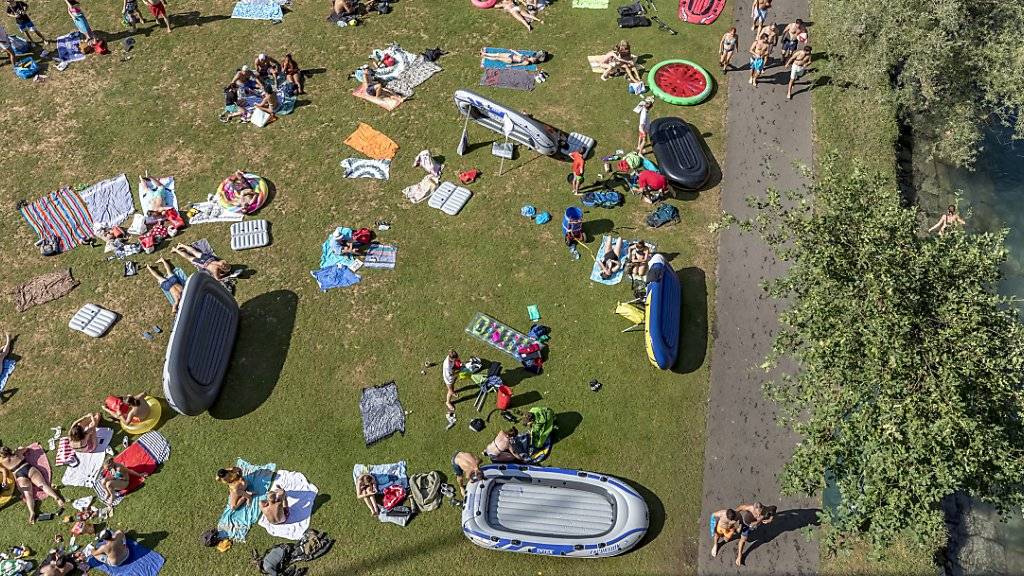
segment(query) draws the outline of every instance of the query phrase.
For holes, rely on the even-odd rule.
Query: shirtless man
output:
[[[183,284],[179,277],[175,274],[169,263],[166,259],[162,258],[157,261],[162,264],[165,274],[161,275],[153,266],[147,264],[146,268],[159,283],[162,289],[167,291],[173,299],[172,312],[176,313],[180,304],[181,298],[183,291]]]
[[[769,48],[767,41],[767,35],[761,34],[751,46],[749,50],[750,57],[750,68],[751,72],[749,82],[756,88],[758,79],[765,69]]]
[[[787,100],[792,98],[792,92],[796,80],[800,78],[806,73],[811,61],[811,56],[812,50],[810,46],[804,46],[803,48],[792,55],[786,63],[790,68],[790,78],[787,89]]]
[[[776,23],[772,23],[763,27],[760,32],[762,34],[767,35],[768,53],[765,63],[766,67],[770,64],[772,53],[776,45],[778,45],[780,36],[778,26]]]
[[[224,260],[211,253],[205,253],[191,246],[180,243],[172,249],[172,252],[188,260],[196,266],[201,268],[212,275],[217,281],[222,281],[231,275],[231,265]]]
[[[795,22],[788,24],[783,31],[782,38],[782,57],[785,62],[797,49],[798,45],[802,38],[806,41],[807,28],[801,19],[796,19]]]
[[[288,505],[287,492],[279,486],[267,493],[267,498],[259,503],[260,509],[263,516],[270,524],[275,525],[285,524],[288,514]]]
[[[465,498],[465,489],[468,484],[473,482],[482,480],[484,477],[483,473],[480,469],[481,460],[474,454],[467,452],[458,452],[453,455],[451,462],[452,469],[457,479],[457,483],[462,497]]]
[[[738,545],[736,565],[738,566],[743,564],[743,550],[747,542],[751,531],[764,524],[769,524],[775,519],[775,515],[777,510],[777,506],[764,506],[759,502],[752,504],[742,504],[736,507],[735,511],[739,514],[741,522],[747,529],[742,531]]]
[[[763,28],[767,20],[767,16],[772,0],[753,0],[751,11],[752,23],[751,30],[755,32]]]
[[[98,536],[95,547],[90,551],[87,547],[86,551],[95,559],[108,566],[115,567],[120,565],[128,559],[129,555],[129,550],[126,544],[126,537],[123,531],[119,530],[117,532],[111,533],[109,529],[105,529]]]
[[[21,494],[24,502],[29,511],[29,523],[34,524],[37,517],[35,494],[35,487],[43,490],[46,495],[55,499],[60,509],[63,510],[66,501],[55,491],[39,469],[26,460],[26,448],[12,449],[8,446],[2,446],[0,450],[0,486],[6,487],[13,482]]]
[[[717,557],[719,545],[727,543],[733,539],[739,534],[742,539],[749,535],[749,527],[744,524],[741,514],[735,510],[730,508],[714,512],[711,516],[710,521],[710,528],[709,532],[713,542],[711,553],[711,557]],[[742,565],[741,550],[737,555],[735,563],[738,566]]]

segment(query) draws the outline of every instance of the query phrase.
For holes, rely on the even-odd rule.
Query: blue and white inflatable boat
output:
[[[596,558],[614,556],[630,550],[643,538],[648,528],[648,506],[638,492],[621,480],[607,475],[584,471],[523,465],[491,465],[482,467],[485,479],[469,485],[462,520],[463,531],[472,542],[482,547],[498,550],[555,556]]]

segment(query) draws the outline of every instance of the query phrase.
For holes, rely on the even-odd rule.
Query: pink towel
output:
[[[27,447],[25,458],[28,463],[38,469],[42,474],[45,483],[50,485],[51,479],[51,468],[46,453],[42,448],[39,443],[34,443]],[[48,497],[41,488],[35,487],[35,498],[40,501],[44,500]]]
[[[68,464],[73,466],[76,462],[75,452],[71,447],[69,437],[61,437],[58,442],[57,448],[55,454],[55,464],[59,466]]]

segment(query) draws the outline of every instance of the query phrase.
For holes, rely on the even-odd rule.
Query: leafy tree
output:
[[[866,88],[888,85],[882,97],[892,98],[902,120],[914,119],[914,129],[925,131],[934,142],[932,152],[941,159],[959,166],[972,166],[980,144],[984,122],[991,118],[1012,126],[1015,137],[1024,137],[1024,77],[1020,71],[1024,61],[1024,44],[1019,40],[1024,24],[1024,4],[1002,0],[862,0],[857,2],[826,2],[816,14],[820,18],[812,29],[812,43],[822,42],[829,50],[827,67],[837,82]]]
[[[795,430],[801,439],[783,473],[783,493],[820,494],[828,479],[839,489],[841,501],[834,513],[824,518],[826,545],[835,548],[848,536],[866,537],[879,552],[895,535],[912,534],[924,545],[946,542],[941,501],[959,490],[1003,510],[1020,509],[1024,476],[1024,328],[1012,303],[994,291],[1005,255],[1004,233],[969,234],[954,228],[942,236],[922,234],[915,211],[901,206],[899,193],[885,177],[856,165],[846,173],[837,172],[834,159],[824,159],[812,190],[783,195],[773,191],[753,205],[759,210],[744,226],[756,230],[789,266],[783,276],[765,285],[771,295],[791,303],[780,319],[781,329],[764,369],[773,370],[782,359],[794,361],[796,370],[767,384],[764,392],[780,406],[780,423]]]

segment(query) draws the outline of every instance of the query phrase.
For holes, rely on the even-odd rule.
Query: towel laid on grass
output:
[[[370,158],[378,160],[392,160],[399,149],[399,145],[382,133],[364,123],[360,122],[356,130],[345,139],[344,143]]]
[[[390,112],[394,110],[404,102],[405,98],[398,95],[393,95],[382,97],[378,97],[368,94],[363,86],[361,85],[352,91],[352,95],[358,98],[374,104]]]
[[[109,566],[93,558],[89,558],[89,567],[113,576],[156,576],[161,570],[165,562],[164,556],[126,537],[126,545],[129,551],[129,555],[125,562],[115,567]]]
[[[253,493],[251,501],[236,511],[227,504],[218,523],[218,535],[223,538],[229,538],[234,541],[244,542],[251,526],[257,522],[261,515],[259,503],[265,500],[277,465],[272,463],[257,466],[249,463],[239,458],[235,463],[241,470],[249,491]]]
[[[481,76],[479,84],[483,86],[505,88],[526,91],[532,91],[536,85],[535,73],[527,70],[523,70],[508,68],[504,69],[485,69]]]
[[[159,178],[153,178],[145,182],[144,184],[140,182],[138,192],[140,204],[143,212],[156,209],[158,207],[163,207],[172,206],[178,210],[178,203],[175,191],[175,181],[173,176]]]
[[[36,468],[41,472],[43,479],[46,484],[50,484],[52,479],[51,468],[46,453],[42,448],[39,443],[33,443],[26,448],[25,461]],[[39,487],[35,487],[34,494],[36,500],[41,501],[47,499],[47,494]]]
[[[235,4],[230,18],[242,19],[263,20],[269,20],[275,22],[281,22],[283,19],[283,12],[280,4],[273,0],[244,0]]]
[[[405,429],[405,413],[398,396],[398,390],[395,382],[391,381],[382,385],[363,389],[360,404],[360,411],[362,416],[363,430],[366,447],[397,432],[404,435]]]
[[[357,283],[362,279],[359,275],[351,271],[348,267],[342,266],[328,266],[315,271],[310,272],[311,276],[315,279],[321,291],[325,292],[330,289],[334,288],[347,287]]]
[[[382,244],[375,244],[368,247],[364,260],[364,267],[370,269],[394,269],[396,265],[397,253],[397,247],[392,245]]]
[[[379,160],[355,158],[347,158],[341,161],[340,165],[344,172],[344,178],[368,178],[373,179],[388,180],[390,176],[390,160]]]
[[[407,98],[413,96],[415,88],[443,69],[435,63],[427,60],[419,55],[410,65],[395,78],[387,81],[385,84],[386,89],[400,96]]]
[[[286,520],[283,524],[275,525],[271,524],[261,515],[258,522],[271,536],[293,540],[300,540],[304,532],[309,528],[315,500],[319,489],[313,484],[301,473],[281,470],[276,473],[271,487],[271,491],[279,487],[287,492],[288,510]]]
[[[573,8],[596,9],[605,9],[609,7],[609,0],[573,0],[572,5]]]
[[[20,213],[36,234],[39,240],[49,239],[55,237],[60,239],[60,252],[67,251],[79,245],[87,243],[94,237],[93,228],[93,219],[86,204],[78,193],[69,187],[65,187],[30,203],[23,204],[18,207]]]
[[[378,494],[391,485],[401,485],[408,494],[409,486],[409,481],[407,471],[407,465],[405,460],[393,463],[367,466],[362,464],[356,464],[353,468],[353,480],[355,485],[358,486],[358,478],[363,474],[368,473],[374,476],[377,486]]]
[[[72,275],[70,269],[64,269],[43,274],[15,287],[9,291],[13,298],[16,310],[20,313],[39,305],[58,299],[71,292],[80,283]]]
[[[335,267],[346,267],[353,263],[354,259],[347,256],[343,256],[335,252],[332,246],[332,239],[329,237],[322,246],[322,252],[320,262],[320,268]]]
[[[80,195],[87,206],[95,224],[107,227],[116,226],[122,222],[135,211],[135,207],[130,184],[124,173],[113,178],[99,182],[80,193]]]
[[[81,52],[79,42],[85,38],[80,32],[76,31],[57,38],[57,51],[58,59],[65,62],[73,62],[85,59],[85,55]]]
[[[238,222],[244,219],[244,214],[238,211],[229,210],[224,208],[217,201],[208,201],[192,204],[192,208],[198,211],[196,215],[189,218],[189,225],[216,222]]]
[[[481,59],[481,67],[488,69],[508,69],[508,68],[520,70],[537,71],[537,64],[525,65],[512,65],[499,60],[492,59],[484,56]],[[483,51],[487,54],[509,54],[514,51],[510,49],[491,47],[485,47]],[[522,50],[514,50],[525,57],[536,55],[536,51]]]
[[[106,456],[105,452],[113,436],[113,431],[109,428],[97,428],[97,445],[95,450],[91,452],[76,451],[75,456],[79,462],[76,466],[66,468],[61,481],[63,485],[69,486],[90,487],[94,485],[96,478],[100,473]]]

